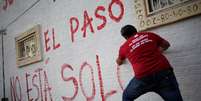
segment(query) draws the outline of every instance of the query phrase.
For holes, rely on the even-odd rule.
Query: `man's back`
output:
[[[124,58],[128,58],[132,65],[135,73],[135,77],[138,78],[140,78],[146,76],[164,69],[169,68],[171,67],[168,61],[163,54],[159,51],[160,44],[164,39],[153,33],[149,32],[140,32],[142,33],[138,33],[134,36],[129,38],[120,48],[119,57]]]
[[[138,33],[136,28],[134,26],[130,25],[125,25],[125,26],[121,28],[121,35],[127,40],[120,48],[118,58],[117,57],[116,62],[119,66],[120,65],[124,64],[125,59],[128,58],[132,65],[135,73],[135,75],[130,81],[126,88],[123,92],[122,100],[125,101],[132,101],[136,99],[140,96],[148,92],[154,92],[158,94],[166,101],[183,101],[178,85],[177,81],[172,68],[169,63],[167,59],[163,56],[162,52],[168,49],[170,46],[169,42],[157,35],[153,33],[149,32],[142,32]]]

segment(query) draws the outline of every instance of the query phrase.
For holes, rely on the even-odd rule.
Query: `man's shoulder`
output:
[[[126,40],[120,47],[120,48],[125,49],[128,47],[131,40]],[[132,38],[131,37],[131,39],[132,39]]]
[[[156,33],[148,31],[143,31],[145,32],[138,32],[138,34],[156,34]]]

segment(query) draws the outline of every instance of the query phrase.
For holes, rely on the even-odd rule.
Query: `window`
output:
[[[26,65],[42,60],[41,52],[40,39],[40,26],[38,25],[25,32],[20,35],[21,36],[16,37],[16,46],[17,62],[17,66],[22,66]]]

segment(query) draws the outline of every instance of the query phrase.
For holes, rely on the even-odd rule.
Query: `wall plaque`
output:
[[[155,27],[166,24],[175,22],[182,19],[187,18],[192,16],[197,15],[201,13],[201,0],[134,0],[135,16],[136,14],[137,22],[137,27],[139,31],[145,30],[150,28]]]

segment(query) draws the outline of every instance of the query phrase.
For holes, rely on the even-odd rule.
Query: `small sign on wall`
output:
[[[137,20],[137,26],[136,26],[138,29],[140,31],[155,27],[166,24],[172,23],[182,19],[190,17],[196,15],[201,14],[201,0],[134,0],[134,7]]]
[[[40,31],[41,33],[40,29],[41,31],[40,25],[37,25],[25,32],[20,34],[21,35],[15,38],[16,50],[16,58],[17,66],[19,67],[33,63],[37,62],[41,60],[42,60],[41,48]]]

